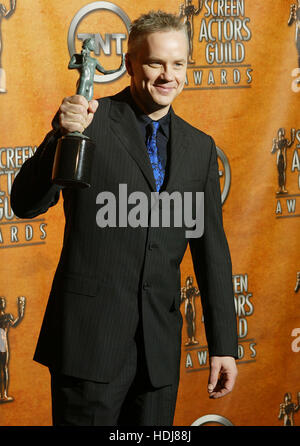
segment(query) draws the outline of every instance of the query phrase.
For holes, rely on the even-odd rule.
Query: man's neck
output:
[[[163,117],[167,114],[170,108],[170,105],[166,106],[166,107],[150,110],[147,109],[140,99],[132,85],[130,87],[130,91],[133,99],[140,109],[151,119],[155,121],[157,121]]]

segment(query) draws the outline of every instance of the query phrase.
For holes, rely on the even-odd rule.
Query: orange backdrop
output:
[[[193,17],[193,63],[189,64],[185,89],[174,104],[175,111],[194,126],[214,136],[219,152],[220,182],[223,190],[230,187],[223,205],[224,223],[232,255],[233,277],[239,334],[238,378],[234,392],[220,400],[209,400],[206,391],[208,376],[208,356],[199,296],[195,296],[195,344],[189,345],[183,300],[181,309],[184,320],[182,342],[181,377],[174,425],[186,425],[229,421],[236,426],[258,425],[279,426],[284,424],[284,417],[279,418],[280,406],[287,392],[296,406],[299,391],[300,336],[300,305],[296,274],[300,270],[299,247],[300,165],[299,156],[300,140],[298,66],[295,39],[295,23],[288,25],[292,0],[277,0],[275,9],[273,0],[206,0],[199,14]],[[1,272],[0,295],[6,298],[6,312],[17,316],[17,297],[26,296],[25,317],[17,327],[9,329],[9,393],[14,399],[11,403],[0,404],[0,426],[51,426],[50,386],[48,370],[32,360],[53,276],[61,248],[64,220],[61,201],[46,214],[31,220],[21,220],[15,217],[10,209],[9,198],[11,182],[26,158],[32,154],[50,128],[51,121],[63,98],[74,93],[77,73],[66,69],[70,58],[67,38],[71,22],[78,11],[86,5],[99,6],[100,2],[69,0],[63,2],[17,0],[14,13],[9,17],[1,12],[2,48],[0,88],[7,91],[0,93],[1,126],[0,143],[0,240]],[[80,51],[81,43],[77,34],[92,33],[110,39],[105,34],[128,34],[120,15],[108,10],[95,9],[82,19],[75,33],[76,51]],[[144,1],[118,0],[110,4],[118,6],[131,20],[150,9],[160,9],[178,13],[184,0],[158,0]],[[292,143],[286,151],[286,193],[278,194],[277,145],[272,155],[273,138],[277,139],[279,128],[284,128],[286,139]],[[113,94],[130,84],[126,73],[114,82],[95,83],[95,98]],[[126,52],[126,38],[112,37],[111,55],[100,52],[101,62],[107,69],[119,66],[118,41]],[[189,275],[197,288],[190,254],[188,250],[181,266],[183,288]],[[300,425],[300,413],[295,411],[293,418],[295,425]],[[10,0],[1,0],[1,4],[10,9]],[[199,1],[192,0],[194,14]],[[291,141],[291,129],[295,129],[295,140]]]

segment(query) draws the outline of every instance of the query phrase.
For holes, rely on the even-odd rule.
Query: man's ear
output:
[[[132,63],[131,65],[130,55],[127,53],[126,52],[125,59],[125,64],[127,71],[130,76],[133,76]]]

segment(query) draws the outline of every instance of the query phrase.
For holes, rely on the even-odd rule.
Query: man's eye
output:
[[[151,62],[148,64],[152,67],[157,68],[155,67],[160,67],[161,65],[161,63],[157,62]]]

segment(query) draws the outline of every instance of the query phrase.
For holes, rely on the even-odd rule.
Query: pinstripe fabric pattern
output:
[[[111,383],[104,383],[84,380],[51,371],[52,417],[54,426],[72,425],[77,426],[124,426],[128,425],[143,426],[169,426],[173,425],[178,385],[178,380],[175,384],[156,389],[151,385],[145,363],[144,351],[141,339],[141,332],[138,330],[134,341],[131,346],[128,356],[116,378]]]
[[[142,321],[146,364],[151,384],[157,388],[173,384],[178,380],[181,348],[180,275],[179,266],[189,242],[204,311],[205,327],[210,355],[237,355],[237,332],[232,283],[232,274],[229,250],[223,227],[216,150],[213,140],[181,119],[171,110],[170,151],[166,171],[166,177],[161,190],[185,192],[204,192],[205,232],[201,239],[186,239],[186,226],[178,227],[125,226],[121,210],[122,206],[127,206],[127,214],[134,206],[126,200],[135,191],[143,192],[150,203],[152,194],[156,189],[152,166],[132,108],[128,104],[129,88],[115,96],[101,99],[97,112],[86,133],[97,142],[92,174],[92,186],[87,190],[62,189],[66,222],[63,246],[47,306],[35,354],[34,359],[60,373],[88,380],[109,383],[117,377],[128,355],[139,321]],[[50,182],[57,137],[52,131],[31,158],[24,163],[12,186],[11,203],[15,214],[22,218],[35,217],[57,203],[61,191]],[[116,226],[101,228],[96,224],[96,214],[100,207],[96,200],[101,191],[108,191],[116,197]],[[127,197],[119,196],[119,184],[126,184]],[[170,222],[175,210],[171,208]]]

